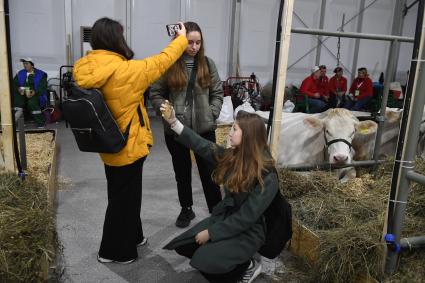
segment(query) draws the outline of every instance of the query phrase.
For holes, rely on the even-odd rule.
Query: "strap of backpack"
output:
[[[191,72],[190,78],[187,89],[186,96],[186,105],[191,106],[192,106],[193,102],[193,92],[195,81],[196,76],[197,72],[197,60],[195,56],[194,66]]]

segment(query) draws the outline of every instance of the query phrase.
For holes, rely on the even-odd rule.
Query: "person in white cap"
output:
[[[38,128],[44,127],[45,123],[44,118],[42,114],[41,107],[45,107],[47,103],[47,75],[44,71],[34,68],[34,63],[32,59],[28,57],[20,59],[23,64],[24,69],[20,70],[14,78],[14,88],[15,86],[13,106],[15,111],[15,115],[17,118],[19,112],[23,112],[26,106],[28,107],[36,123]]]
[[[300,87],[300,93],[308,96],[308,101],[310,110],[309,113],[316,113],[323,112],[327,107],[327,103],[321,99],[321,95],[318,86],[318,81],[321,75],[321,71],[319,67],[315,66],[311,71],[311,75],[304,79]]]

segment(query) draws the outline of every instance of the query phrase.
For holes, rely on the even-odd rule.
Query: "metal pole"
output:
[[[320,17],[319,24],[319,29],[323,29],[324,25],[326,8],[326,0],[322,0],[321,3]],[[319,36],[317,42],[316,57],[316,61],[315,65],[318,66],[320,65],[321,54],[322,38],[323,37]]]
[[[406,173],[406,177],[409,181],[413,181],[420,184],[425,185],[425,176],[421,174],[417,173],[414,171],[410,171]]]
[[[411,61],[416,61],[416,74],[413,86],[412,99],[403,113],[401,127],[397,149],[397,153],[399,153],[399,148],[402,148],[400,160],[396,157],[391,188],[395,186],[396,197],[393,199],[394,194],[392,189],[389,202],[393,204],[388,209],[388,234],[384,237],[389,245],[387,251],[385,270],[386,274],[393,274],[396,269],[400,248],[400,235],[403,228],[403,223],[409,192],[409,181],[407,177],[409,171],[413,170],[413,167],[419,133],[419,128],[425,103],[425,95],[422,94],[425,90],[425,67],[424,63],[425,57],[425,28],[423,24],[424,5],[423,1],[420,1],[420,9],[418,9],[418,16],[421,28],[418,58],[415,58]],[[403,129],[406,129],[406,135],[403,135]]]
[[[399,0],[401,1],[396,1],[394,9],[392,28],[391,34],[399,36],[402,35],[403,23],[403,8],[406,4],[406,0]],[[391,82],[395,80],[396,76],[400,50],[400,43],[396,41],[395,48],[394,65],[394,69],[392,73],[388,74],[386,74],[386,80],[388,80]]]
[[[324,35],[336,37],[355,38],[374,40],[385,41],[392,41],[396,40],[402,42],[414,42],[414,38],[410,37],[396,36],[391,35],[371,34],[364,33],[346,32],[330,31],[315,29],[296,28],[292,28],[292,33],[306,34],[315,35]]]
[[[241,4],[241,0],[232,0],[232,7],[231,26],[230,30],[229,51],[229,56],[228,75],[233,76],[237,74],[237,59],[239,47],[240,24]]]
[[[374,148],[374,152],[373,156],[375,161],[378,160],[381,144],[383,131],[385,120],[385,115],[389,92],[390,84],[390,80],[386,79],[384,83],[383,95],[381,103],[381,108],[379,113],[376,117],[376,122],[378,123],[378,127],[375,142]],[[390,43],[390,47],[387,64],[386,74],[390,74],[393,73],[395,63],[394,59],[396,51],[395,45],[397,44],[394,41]]]
[[[280,0],[284,1],[283,12],[281,19],[281,24],[280,24],[282,31],[280,35],[280,42],[281,42],[279,51],[278,72],[276,87],[277,93],[275,97],[273,111],[273,119],[271,131],[271,139],[270,146],[271,152],[274,158],[276,158],[278,151],[278,147],[280,135],[282,112],[284,96],[284,92],[288,60],[289,51],[291,34],[291,30],[294,0]]]
[[[358,38],[355,42],[353,54],[353,60],[351,74],[351,82],[355,80],[354,79],[357,73],[356,70],[357,70],[358,56],[359,51],[360,41]],[[359,33],[361,33],[362,29],[363,19],[363,13],[359,13],[359,16],[357,20],[357,27],[356,31]],[[364,10],[365,4],[365,0],[361,0],[359,9],[360,11]]]
[[[425,247],[425,236],[418,236],[416,237],[404,238],[400,240],[400,247],[403,249],[407,249],[410,251],[416,248],[418,248]]]
[[[370,161],[368,160],[366,161],[353,161],[352,163],[348,164],[341,165],[328,163],[314,164],[308,164],[286,165],[280,165],[279,168],[283,168],[295,171],[307,171],[312,170],[333,169],[340,169],[350,167],[370,167],[385,162],[382,160],[374,161]]]
[[[20,151],[21,163],[22,169],[26,170],[27,169],[26,146],[25,134],[24,123],[24,111],[20,112],[19,116],[15,118],[17,120],[19,135],[19,147]]]

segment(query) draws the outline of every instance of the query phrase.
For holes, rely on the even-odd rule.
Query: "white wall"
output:
[[[91,1],[83,0],[72,0],[72,10],[71,12],[72,18],[73,58],[75,60],[81,57],[80,30],[80,26],[86,26],[91,27],[97,19],[104,17],[109,17],[113,19],[118,21],[126,28],[126,0],[89,0]]]
[[[241,12],[240,37],[239,42],[239,57],[241,76],[249,76],[253,71],[263,84],[272,79],[276,41],[276,34],[278,11],[280,1],[276,0],[246,0],[242,1]]]
[[[50,76],[54,76],[60,65],[65,62],[65,27],[63,19],[64,17],[64,0],[40,0],[36,1],[30,0],[15,0],[9,2],[12,63],[13,72],[15,73],[23,68],[22,63],[18,60],[23,57],[31,57],[34,61],[35,67],[46,71]]]
[[[229,53],[232,0],[89,0],[10,0],[11,39],[14,73],[22,67],[18,59],[23,56],[32,56],[37,66],[51,73],[58,73],[60,65],[66,65],[66,32],[70,32],[72,36],[73,61],[80,57],[80,26],[92,26],[96,19],[106,16],[120,21],[126,29],[130,46],[135,52],[136,58],[141,58],[158,53],[169,41],[165,28],[165,24],[189,20],[198,22],[204,33],[206,52],[216,62],[222,81],[229,77]],[[241,0],[241,19],[239,43],[239,61],[242,75],[249,75],[254,71],[263,84],[272,79],[278,9],[280,0]],[[317,45],[317,36],[292,34],[289,58],[288,83],[299,84],[315,63],[316,49],[293,66],[290,66]],[[390,34],[395,0],[379,0],[364,12],[363,33]],[[361,40],[357,67],[366,66],[375,80],[386,67],[388,43],[368,40]],[[344,12],[346,21],[357,14],[360,0],[327,0],[324,29],[334,31],[341,25]],[[321,1],[303,0],[296,0],[294,8],[293,27],[302,27],[319,28]],[[320,63],[328,66],[330,77],[337,60],[331,55],[337,53],[337,39],[324,37],[326,46],[330,51],[322,47]],[[398,74],[402,81],[410,64],[412,44],[402,43],[398,65]],[[355,40],[342,38],[341,43],[341,62],[351,72]],[[403,36],[414,36],[417,8],[417,4],[408,14],[404,21]],[[344,31],[357,31],[357,18],[344,27]],[[366,0],[366,5],[370,4],[373,0]]]

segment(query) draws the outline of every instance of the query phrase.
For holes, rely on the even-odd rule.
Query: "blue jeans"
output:
[[[355,111],[360,111],[365,109],[365,105],[372,99],[372,96],[369,96],[357,101],[354,101],[348,98],[347,100],[346,98],[346,104],[345,102],[344,108]]]
[[[327,103],[321,99],[311,98],[309,96],[308,103],[309,101],[310,113],[319,113],[325,111],[328,107]]]

